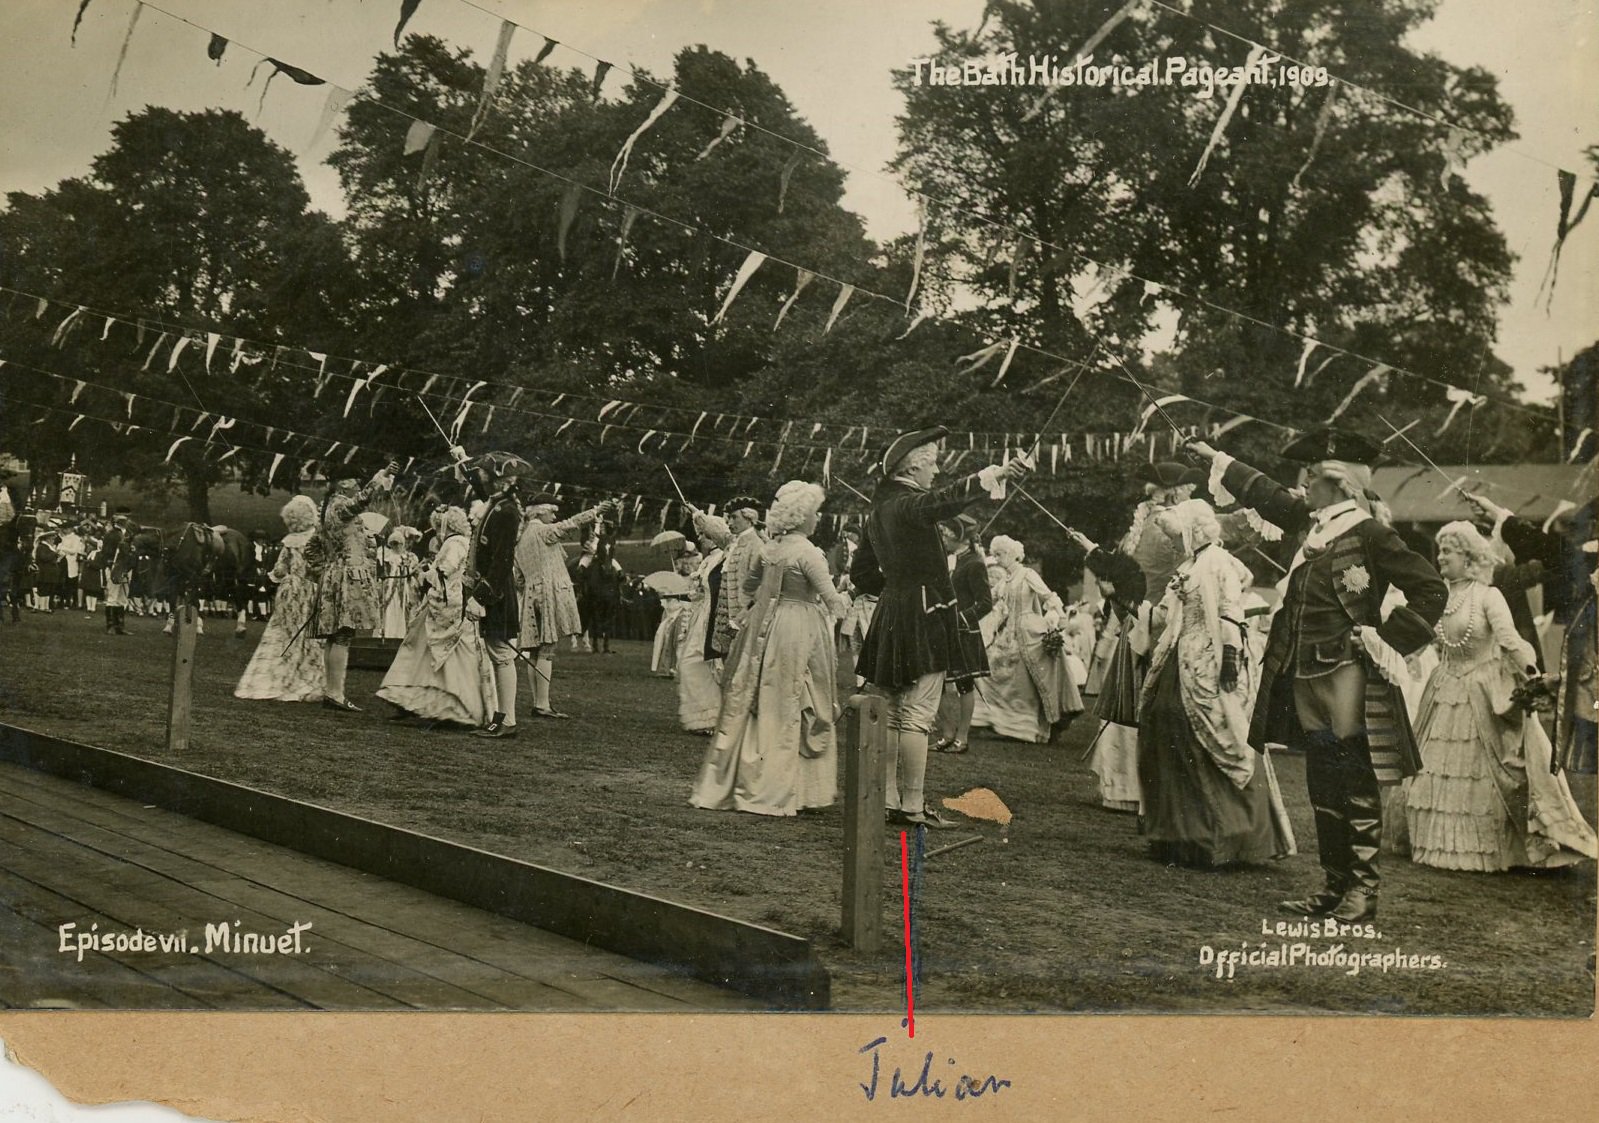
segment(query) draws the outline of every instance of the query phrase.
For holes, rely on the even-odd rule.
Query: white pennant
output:
[[[828,319],[824,328],[824,334],[829,333],[856,289],[853,284],[843,284],[833,305]]]
[[[185,435],[178,438],[171,444],[162,464],[167,464],[171,462],[173,456],[180,445],[192,439],[190,436]]]
[[[51,344],[57,347],[62,343],[67,332],[86,309],[80,305],[60,322],[52,335]]]
[[[270,489],[271,485],[276,473],[284,459],[284,453],[275,453],[272,459],[266,483]]]
[[[1234,84],[1223,111],[1214,126],[1209,139],[1196,167],[1188,182],[1190,188],[1194,187],[1199,180],[1238,106],[1247,86],[1248,81],[1240,81]],[[1244,66],[1246,73],[1252,73],[1266,52],[1264,47],[1254,44],[1248,54]]]
[[[1567,460],[1568,464],[1577,462],[1589,436],[1593,435],[1594,429],[1585,426],[1579,433],[1575,439],[1570,453]]]
[[[212,332],[207,334],[207,338],[205,361],[206,373],[210,373],[213,357],[221,338],[218,333]]]
[[[329,129],[333,121],[354,96],[353,91],[336,86],[331,86],[314,131],[306,147],[307,152],[314,149]]]
[[[908,336],[915,328],[928,319],[930,314],[925,307],[920,307],[908,327],[896,338],[902,340]]]
[[[1157,411],[1175,403],[1193,400],[1187,396],[1182,394],[1171,394],[1159,398],[1147,406],[1141,411],[1138,423],[1132,433],[1128,435],[1130,439],[1142,434],[1150,420]]]
[[[956,375],[960,376],[973,373],[997,356],[1006,345],[1005,341],[1000,341],[989,345],[975,352],[958,357],[956,361],[957,368]]]
[[[997,387],[1004,378],[1008,370],[1019,344],[1019,339],[1013,338],[1010,343],[995,379],[990,388]]]
[[[1440,184],[1447,186],[1450,177],[1463,175],[1465,168],[1465,160],[1464,147],[1468,134],[1466,130],[1453,126],[1449,128],[1442,146],[1445,163],[1440,175]]]
[[[494,52],[486,72],[484,84],[466,139],[471,141],[487,116],[489,106],[505,70],[509,47],[516,25],[508,20],[503,20],[499,29]]]
[[[1367,387],[1374,385],[1382,385],[1391,368],[1385,364],[1379,364],[1357,381],[1339,405],[1329,417],[1328,421],[1335,421],[1354,401]]]
[[[1291,189],[1298,191],[1303,174],[1309,169],[1320,147],[1331,117],[1333,105],[1340,88],[1339,84],[1334,83],[1330,87],[1326,98],[1318,114],[1313,137],[1304,161],[1291,182]]]
[[[319,397],[325,385],[327,354],[307,351],[308,356],[318,360],[319,364],[318,374],[316,379],[313,397]]]
[[[918,198],[918,221],[917,234],[912,263],[912,277],[904,304],[908,315],[918,288],[925,252],[927,225],[927,211],[925,198]]]
[[[611,167],[609,181],[609,193],[613,196],[625,172],[632,149],[637,141],[676,101],[680,95],[676,89],[669,89],[646,118],[625,140]]]
[[[790,309],[806,286],[815,278],[815,272],[802,268],[798,268],[795,288],[786,299],[781,307],[774,324],[774,331],[778,328]]]
[[[1105,38],[1141,4],[1144,0],[1130,0],[1114,14],[1075,52],[1070,66],[1074,66],[1080,61],[1086,61]],[[1029,121],[1036,117],[1046,103],[1060,87],[1056,84],[1046,88],[1023,115],[1023,121]]]
[[[1542,529],[1545,534],[1549,533],[1552,526],[1557,519],[1565,513],[1576,509],[1576,505],[1572,502],[1567,500],[1559,500],[1554,509],[1542,525]]]
[[[722,121],[718,135],[709,142],[696,158],[696,161],[705,159],[713,150],[725,141],[743,124],[741,120],[729,113]]]
[[[715,324],[720,323],[731,304],[745,284],[766,259],[767,255],[758,251],[751,251],[740,267],[729,289],[711,323]]]
[[[168,364],[168,372],[173,371],[176,366],[180,356],[184,349],[192,342],[191,337],[183,335],[177,341],[169,355]]]
[[[1487,401],[1485,396],[1473,394],[1469,391],[1459,387],[1451,387],[1446,390],[1446,399],[1451,403],[1451,407],[1444,421],[1435,432],[1435,436],[1442,435],[1452,424],[1461,408],[1468,405],[1474,410]]]
[[[1312,352],[1319,343],[1313,339],[1306,339],[1299,359],[1293,386],[1299,387],[1304,379],[1307,362]]]
[[[433,136],[436,126],[425,121],[419,120],[413,120],[407,131],[404,142],[403,156],[409,156],[425,150]]]
[[[148,370],[150,364],[160,346],[165,342],[168,337],[168,333],[163,332],[153,345],[144,362],[140,369],[143,371]]]
[[[106,316],[104,325],[100,341],[103,342],[107,339],[112,326],[115,321],[113,316]]]

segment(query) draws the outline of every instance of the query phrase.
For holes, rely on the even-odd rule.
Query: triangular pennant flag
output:
[[[1566,462],[1569,464],[1574,463],[1578,460],[1584,448],[1588,438],[1593,434],[1594,429],[1585,427],[1578,433]]]
[[[316,147],[339,114],[354,96],[353,91],[336,86],[331,86],[314,131],[306,147],[307,152]]]
[[[1185,395],[1177,393],[1158,398],[1142,410],[1137,424],[1130,437],[1136,437],[1142,434],[1149,421],[1157,411],[1175,403],[1193,400]]]
[[[106,315],[100,341],[105,342],[116,318]]]
[[[169,355],[168,362],[168,372],[173,371],[176,366],[180,356],[183,351],[193,340],[187,334],[180,336]]]
[[[590,101],[597,101],[600,96],[605,78],[614,65],[608,61],[600,60],[597,64],[591,83],[590,92]]]
[[[991,385],[991,389],[998,386],[1007,373],[1019,343],[1019,339],[1013,338],[1010,342],[999,370],[994,381]]]
[[[569,185],[562,198],[559,210],[557,232],[557,247],[560,258],[564,264],[567,254],[567,239],[568,233],[577,213],[583,192],[582,184],[575,182]]]
[[[268,487],[270,487],[277,472],[284,459],[284,454],[280,452],[273,455],[266,482]]]
[[[1329,86],[1328,93],[1317,115],[1313,136],[1304,161],[1291,181],[1291,189],[1298,191],[1302,177],[1309,168],[1319,150],[1332,115],[1333,106],[1339,92],[1340,84],[1335,82]]]
[[[773,330],[777,329],[803,290],[815,278],[815,272],[802,268],[797,268],[796,284],[794,289],[786,299],[781,307],[774,323]]]
[[[754,273],[766,259],[767,255],[758,251],[750,251],[738,270],[717,312],[711,320],[712,325],[722,322],[726,312],[735,298]]]
[[[1249,84],[1246,80],[1234,83],[1224,108],[1213,129],[1196,167],[1189,179],[1188,187],[1194,187],[1201,177],[1215,148],[1219,143]],[[1254,73],[1261,58],[1267,49],[1257,44],[1252,44],[1244,64],[1245,75]]]
[[[487,116],[488,110],[506,67],[509,47],[516,25],[504,19],[500,26],[493,54],[485,75],[484,85],[467,134],[467,140],[471,141]],[[538,65],[554,46],[554,41],[546,39],[545,47],[533,65]]]
[[[1486,397],[1458,387],[1449,387],[1446,391],[1446,399],[1451,403],[1451,407],[1444,421],[1435,432],[1435,436],[1442,435],[1450,426],[1463,406],[1469,405],[1473,410],[1486,402]]]
[[[617,241],[618,247],[616,256],[613,266],[612,279],[616,276],[625,253],[627,240],[632,227],[641,212],[637,206],[628,205],[624,211]]]
[[[713,150],[729,138],[744,122],[729,112],[723,119],[717,136],[711,140],[697,156],[696,161],[705,159]]]
[[[75,380],[74,384],[74,388],[69,399],[69,404],[75,404],[86,386],[85,380]]]
[[[76,37],[79,27],[84,17],[85,11],[93,0],[80,0],[71,30],[70,41],[70,46],[75,47]]]
[[[169,464],[178,448],[185,442],[194,439],[186,435],[177,438],[170,446],[163,460],[163,464]]]
[[[52,335],[51,344],[58,347],[62,344],[67,333],[86,310],[83,306],[79,306],[69,314],[58,324]]]
[[[435,167],[441,145],[442,136],[435,130],[430,136],[425,150],[418,175],[416,190],[419,195],[423,190]]]
[[[1114,14],[1087,40],[1075,52],[1070,66],[1074,66],[1080,61],[1085,61],[1091,57],[1092,53],[1114,29],[1119,26],[1144,0],[1129,0],[1126,4]],[[1029,121],[1036,117],[1050,97],[1061,87],[1052,84],[1036,99],[1024,114],[1022,121]]]
[[[856,289],[853,284],[843,284],[838,296],[835,300],[824,328],[824,334],[829,333]]]
[[[531,64],[536,67],[542,64],[555,49],[559,45],[557,41],[546,36],[543,45]]]
[[[298,84],[308,86],[325,84],[325,80],[307,71],[283,62],[277,59],[268,57],[263,61],[273,67],[263,85],[258,102],[257,117],[264,106],[264,101],[271,84],[278,74],[283,74]],[[252,82],[254,76],[252,71]]]
[[[393,34],[393,41],[396,48],[400,47],[400,38],[406,25],[419,7],[421,0],[402,0],[399,18]]]
[[[142,2],[137,2],[125,34],[114,68],[110,83],[107,101],[116,94],[121,70],[127,55],[132,38],[144,6]]]
[[[216,33],[211,33],[207,48],[207,56],[219,66],[229,42],[226,38]]]
[[[680,96],[676,89],[669,89],[648,115],[625,140],[611,166],[609,178],[609,193],[613,196],[625,172],[632,149],[640,137],[667,112]]]
[[[905,307],[908,315],[918,288],[925,252],[928,217],[925,197],[918,196],[917,233],[913,253],[911,282],[905,301]]]
[[[1379,364],[1357,381],[1339,405],[1328,418],[1329,422],[1337,420],[1363,391],[1370,386],[1376,385],[1381,388],[1392,368],[1385,364]]]
[[[1300,386],[1304,379],[1307,361],[1318,342],[1313,339],[1306,339],[1298,362],[1294,383],[1295,388]]]
[[[930,314],[925,307],[921,307],[917,311],[914,317],[906,328],[896,339],[901,340],[905,339],[915,328],[928,319]]]
[[[1343,352],[1335,352],[1325,358],[1313,369],[1307,374],[1304,380],[1305,385],[1309,385],[1329,365],[1343,354]]]
[[[42,318],[48,307],[48,301],[41,297],[38,301],[34,315],[34,319]]]
[[[1574,174],[1562,169],[1557,172],[1557,180],[1560,197],[1556,239],[1552,248],[1550,260],[1535,299],[1535,303],[1547,293],[1546,308],[1551,308],[1563,244],[1568,235],[1585,216],[1592,198],[1599,194],[1599,182],[1595,183],[1585,197],[1575,216],[1571,216],[1571,207],[1574,200],[1576,178]]]
[[[425,150],[435,131],[436,126],[428,122],[420,120],[412,120],[405,137],[403,155],[408,156]]]
[[[1018,272],[1028,250],[1029,242],[1024,235],[1018,234],[1015,243],[1011,256],[1008,275],[1008,299],[1015,299],[1018,279]]]
[[[153,345],[147,355],[141,368],[141,371],[147,371],[152,360],[161,346],[168,338],[168,333],[163,332]]]
[[[219,333],[211,332],[206,334],[206,342],[205,365],[207,373],[210,373],[213,357],[221,338]]]
[[[780,186],[777,210],[777,214],[783,214],[787,195],[792,176],[801,161],[802,153],[796,150],[785,163],[780,174]]]
[[[307,351],[307,355],[317,360],[319,364],[318,373],[314,385],[313,397],[319,398],[325,386],[326,376],[327,354]],[[274,354],[274,364],[276,360],[276,354]]]
[[[973,353],[961,356],[956,361],[957,369],[955,373],[957,377],[973,373],[994,359],[1006,346],[1006,341],[1000,341],[986,346]]]

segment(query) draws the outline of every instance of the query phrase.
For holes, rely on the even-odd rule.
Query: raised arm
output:
[[[1410,549],[1393,529],[1369,522],[1361,525],[1374,527],[1369,544],[1373,561],[1381,578],[1404,594],[1405,604],[1396,606],[1387,618],[1376,629],[1380,638],[1404,657],[1419,650],[1432,640],[1434,627],[1440,618],[1448,600],[1448,588],[1431,563]]]

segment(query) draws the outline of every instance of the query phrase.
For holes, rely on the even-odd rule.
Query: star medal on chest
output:
[[[1363,594],[1370,586],[1371,580],[1370,575],[1365,566],[1356,564],[1346,569],[1340,574],[1340,581],[1345,589],[1354,594]]]

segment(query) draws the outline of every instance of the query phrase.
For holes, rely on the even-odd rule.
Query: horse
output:
[[[133,555],[130,579],[130,600],[137,604],[140,615],[156,615],[162,598],[169,594],[165,560],[166,549],[164,532],[154,527],[140,527],[132,533],[129,541]]]
[[[201,599],[224,599],[236,616],[235,636],[245,635],[249,599],[257,574],[255,551],[249,539],[242,532],[223,526],[212,527],[190,521],[178,534],[165,559],[175,593],[173,611],[164,630],[169,635],[175,625],[176,607],[179,602],[197,606]]]
[[[31,583],[28,578],[33,541],[36,529],[36,517],[30,512],[20,512],[0,527],[0,615],[9,604],[11,621],[15,623],[20,622],[20,609],[26,590]]]

